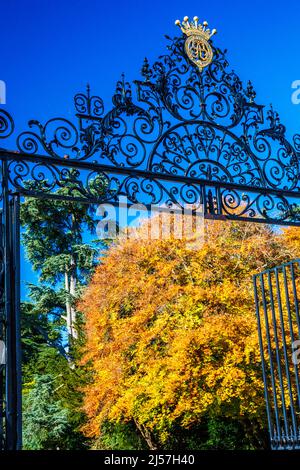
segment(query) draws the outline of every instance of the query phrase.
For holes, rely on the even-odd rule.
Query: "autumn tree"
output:
[[[203,441],[192,444],[200,448],[204,440],[209,441],[209,426],[212,434],[226,422],[238,429],[241,436],[239,446],[251,448],[264,446],[265,408],[259,349],[252,286],[252,274],[290,259],[293,253],[290,245],[282,243],[282,234],[265,225],[247,223],[214,221],[207,224],[204,243],[193,249],[183,240],[172,238],[165,240],[124,239],[109,250],[104,260],[98,267],[80,305],[86,317],[87,344],[84,362],[90,365],[94,380],[86,387],[84,407],[88,417],[85,433],[91,437],[100,436],[105,423],[133,423],[151,449],[180,446],[180,436],[196,428]]]

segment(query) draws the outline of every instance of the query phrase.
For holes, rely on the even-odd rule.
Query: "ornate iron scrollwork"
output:
[[[151,65],[146,58],[141,72],[142,78],[134,82],[137,99],[134,99],[132,88],[123,75],[118,82],[111,109],[105,113],[103,101],[97,96],[91,95],[89,85],[85,93],[79,93],[73,98],[79,125],[64,118],[54,118],[43,124],[36,120],[29,121],[30,129],[19,134],[17,138],[17,148],[23,158],[10,162],[10,185],[18,190],[24,190],[28,179],[38,182],[47,175],[47,183],[38,191],[48,194],[53,193],[68,180],[84,199],[103,200],[104,194],[97,198],[90,182],[105,178],[107,191],[105,198],[114,200],[120,195],[127,195],[132,202],[149,201],[175,203],[183,187],[190,187],[182,201],[192,200],[197,192],[198,204],[206,198],[204,186],[210,186],[219,213],[231,218],[238,216],[275,222],[298,222],[300,136],[296,135],[291,143],[287,140],[285,127],[280,123],[279,117],[272,107],[265,112],[262,105],[255,103],[256,93],[250,81],[245,87],[235,72],[229,71],[225,53],[211,44],[213,53],[211,63],[201,70],[189,60],[185,50],[185,41],[182,37],[169,39],[168,52]],[[10,135],[13,128],[13,121],[3,109],[0,118],[0,137]],[[70,170],[74,167],[78,173],[76,177]],[[44,157],[43,163],[37,159],[37,155]],[[81,162],[88,166],[80,168]]]
[[[14,123],[13,119],[10,114],[3,109],[0,109],[0,139],[5,139],[7,138],[13,133],[14,129]]]

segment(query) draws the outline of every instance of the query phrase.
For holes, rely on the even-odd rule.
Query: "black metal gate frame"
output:
[[[19,206],[21,197],[29,196],[77,201],[89,204],[104,203],[117,204],[119,196],[127,196],[129,203],[142,203],[147,206],[165,204],[170,207],[203,204],[205,217],[284,225],[300,225],[300,192],[299,177],[300,135],[295,135],[290,142],[286,136],[286,130],[272,106],[265,113],[264,106],[255,103],[256,94],[250,81],[245,88],[235,72],[229,72],[225,53],[213,46],[213,62],[201,72],[185,55],[184,38],[170,39],[169,52],[152,65],[145,59],[141,73],[143,79],[134,81],[138,101],[133,100],[131,86],[122,75],[112,99],[113,107],[105,114],[102,98],[91,95],[89,85],[86,92],[77,94],[74,99],[77,124],[63,118],[52,118],[45,125],[36,120],[29,121],[29,129],[18,134],[15,140],[16,151],[9,151],[15,130],[14,120],[4,108],[0,108],[0,139],[7,139],[7,148],[1,148],[2,176],[1,271],[0,301],[1,339],[5,339],[7,351],[6,369],[2,367],[0,407],[0,426],[2,449],[21,449],[21,361],[20,338],[20,237]],[[59,194],[61,188],[67,189],[67,194]]]
[[[267,415],[271,447],[275,449],[300,449],[300,386],[299,365],[298,361],[293,361],[293,353],[297,350],[292,346],[297,344],[299,349],[300,329],[299,294],[300,259],[298,259],[269,269],[257,274],[253,278],[259,341],[261,356]]]

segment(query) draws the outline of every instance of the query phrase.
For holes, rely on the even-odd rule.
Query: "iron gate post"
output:
[[[4,408],[5,420],[4,437],[3,441],[5,450],[20,450],[22,445],[21,420],[21,346],[20,323],[20,230],[19,213],[20,199],[19,195],[10,196],[8,188],[8,182],[7,163],[4,159],[2,162],[2,186],[3,208],[3,240],[4,262],[4,309],[5,331],[6,358],[5,375],[5,391]]]
[[[14,446],[16,450],[21,450],[22,446],[22,365],[21,342],[21,323],[20,300],[20,195],[14,195],[10,202],[11,236],[12,271],[11,269],[12,278],[11,283],[13,296],[12,301],[12,315],[14,330],[13,328],[14,335],[11,347],[15,352],[15,363],[13,367],[15,374],[14,383],[16,399],[14,404],[15,408],[15,427]]]
[[[3,224],[3,212],[1,208],[0,213],[0,338],[1,344],[0,353],[1,357],[0,364],[0,449],[3,450],[5,443],[5,355],[5,333],[6,329],[5,314],[4,282],[4,265]]]

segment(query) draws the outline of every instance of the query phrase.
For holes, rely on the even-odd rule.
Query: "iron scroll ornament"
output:
[[[47,184],[39,187],[39,193],[52,194],[69,179],[85,199],[116,201],[119,195],[127,195],[131,202],[164,203],[203,203],[207,199],[207,210],[229,218],[242,217],[280,223],[298,223],[299,171],[300,135],[296,135],[292,143],[286,139],[286,131],[272,107],[265,113],[264,106],[255,103],[256,93],[250,81],[245,88],[236,73],[228,71],[227,54],[211,44],[213,55],[212,62],[201,71],[186,55],[184,37],[168,38],[170,51],[152,65],[145,59],[141,73],[143,78],[134,82],[138,100],[133,99],[131,86],[122,75],[113,98],[113,107],[106,113],[101,97],[91,96],[89,86],[87,92],[77,94],[74,99],[78,125],[64,118],[53,118],[44,124],[36,120],[29,121],[29,129],[17,135],[17,148],[22,158],[12,158],[9,166],[11,187],[24,193],[29,180],[37,181],[46,180]],[[0,125],[0,137],[7,137],[9,129],[13,128],[13,119],[2,111]],[[107,193],[98,198],[90,186],[96,187],[101,175],[106,181]],[[72,168],[74,163],[78,176],[69,177],[67,168]]]

